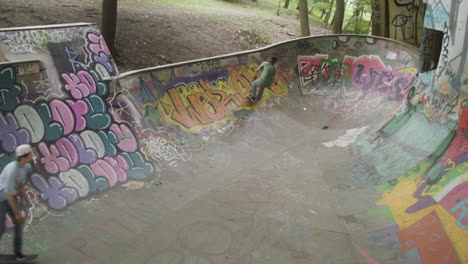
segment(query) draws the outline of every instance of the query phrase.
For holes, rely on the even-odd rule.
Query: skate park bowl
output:
[[[398,264],[468,263],[468,210],[467,177],[468,119],[465,36],[459,28],[466,23],[466,16],[461,14],[445,21],[458,21],[433,70],[421,71],[426,62],[425,50],[390,39],[360,35],[332,35],[303,38],[275,44],[261,49],[123,73],[119,71],[97,26],[84,23],[0,30],[0,168],[15,159],[14,150],[18,144],[32,144],[36,157],[28,176],[24,252],[40,254],[39,263],[348,263]],[[274,55],[278,57],[276,79],[257,104],[250,103],[247,98],[257,65]],[[6,232],[0,243],[2,252],[12,251],[12,232]],[[11,220],[7,218],[6,225],[11,230]]]

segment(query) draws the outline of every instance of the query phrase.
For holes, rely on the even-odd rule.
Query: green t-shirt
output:
[[[265,86],[270,86],[272,83],[274,79],[276,72],[276,67],[270,62],[263,62],[260,66],[262,69],[260,80],[262,81]]]

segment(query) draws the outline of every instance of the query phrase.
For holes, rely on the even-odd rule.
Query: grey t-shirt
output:
[[[7,200],[6,195],[7,194],[17,195],[18,188],[20,184],[25,184],[27,179],[27,174],[30,170],[29,164],[27,164],[21,168],[18,165],[18,161],[13,161],[7,164],[3,170],[0,174],[0,201],[4,201]]]

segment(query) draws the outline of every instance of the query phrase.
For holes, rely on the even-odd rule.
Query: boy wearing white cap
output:
[[[15,225],[14,252],[16,256],[16,260],[25,260],[26,258],[22,252],[22,240],[23,224],[25,219],[21,214],[21,208],[24,208],[26,195],[25,194],[25,186],[27,178],[27,174],[30,169],[29,164],[33,158],[33,153],[30,145],[21,145],[16,148],[16,161],[13,161],[6,165],[2,172],[0,174],[0,240],[5,230],[5,221],[6,213],[10,214],[10,217]],[[18,196],[20,199],[20,203],[18,203]]]

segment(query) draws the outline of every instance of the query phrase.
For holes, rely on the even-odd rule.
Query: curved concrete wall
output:
[[[121,211],[109,221],[107,210],[90,210],[89,202],[107,195],[115,198],[115,208],[136,207],[141,212],[140,203],[141,191],[127,195],[118,193],[152,181],[170,171],[191,177],[190,172],[175,166],[185,163],[197,164],[198,168],[209,169],[206,165],[197,163],[197,159],[212,142],[229,142],[229,136],[242,128],[244,120],[261,109],[297,114],[304,109],[309,110],[304,120],[318,118],[324,125],[344,123],[358,128],[335,140],[322,143],[324,149],[348,147],[355,158],[348,161],[350,166],[323,176],[341,205],[339,214],[360,260],[373,263],[462,263],[468,260],[466,160],[467,99],[465,26],[467,2],[429,1],[424,27],[445,31],[444,47],[437,70],[419,73],[420,56],[417,50],[396,41],[365,36],[325,36],[306,38],[278,44],[258,50],[120,74],[96,26],[85,24],[0,30],[0,144],[0,168],[12,160],[15,146],[25,143],[33,144],[37,156],[28,188],[28,232],[25,244],[27,251],[46,253],[51,259],[98,263],[120,248],[111,237],[116,235],[101,226],[129,217]],[[276,81],[257,105],[249,104],[246,99],[257,65],[273,54],[279,57]],[[132,234],[118,234],[119,241],[133,241],[145,228],[137,228]],[[373,199],[371,209],[348,205],[360,202],[356,197]],[[151,226],[151,221],[136,217],[139,226]],[[160,205],[143,205],[153,210]],[[145,219],[154,217],[145,211]],[[104,225],[98,219],[107,216]],[[126,197],[126,204],[122,205],[121,197]],[[368,223],[361,227],[358,220]]]

